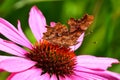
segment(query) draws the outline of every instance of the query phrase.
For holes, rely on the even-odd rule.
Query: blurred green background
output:
[[[78,54],[87,54],[96,56],[109,57],[116,58],[120,60],[120,0],[0,0],[0,17],[2,17],[9,21],[11,23],[16,26],[17,24],[17,22],[18,18],[21,22],[23,30],[31,42],[35,42],[35,40],[29,28],[28,21],[28,16],[30,8],[34,5],[37,5],[44,15],[46,17],[47,23],[49,26],[49,22],[53,21],[58,22],[62,22],[60,23],[66,24],[67,20],[72,17],[77,19],[80,18],[86,13],[93,15],[94,15],[95,19],[93,24],[91,26],[87,31],[82,45],[76,52]],[[108,70],[110,70],[120,73],[120,65],[113,65],[113,67]],[[0,74],[0,80],[6,80],[6,78],[9,74],[7,72],[3,72],[1,73]]]

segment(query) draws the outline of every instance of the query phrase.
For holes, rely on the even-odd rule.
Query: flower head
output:
[[[110,58],[96,57],[88,55],[84,55],[76,56],[74,52],[81,44],[83,39],[85,30],[86,30],[91,23],[92,23],[93,17],[89,15],[85,15],[81,20],[76,20],[72,18],[68,21],[69,29],[64,25],[60,23],[51,22],[49,27],[46,25],[46,21],[45,18],[40,10],[35,6],[33,6],[30,11],[29,22],[30,27],[37,41],[34,45],[29,42],[29,41],[24,34],[21,28],[20,21],[18,21],[18,29],[17,29],[11,24],[7,21],[2,18],[0,18],[0,33],[9,39],[10,40],[5,40],[1,38],[0,39],[0,50],[6,52],[10,54],[12,54],[12,56],[0,56],[0,70],[2,70],[7,71],[11,73],[7,80],[120,80],[120,78],[119,74],[112,72],[108,71],[107,69],[109,66],[110,68],[112,63],[118,63],[118,60]],[[29,49],[30,50],[25,50],[25,49],[19,46],[19,45],[23,46]]]

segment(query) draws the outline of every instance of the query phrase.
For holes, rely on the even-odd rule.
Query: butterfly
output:
[[[92,23],[94,19],[95,18],[91,15],[86,14],[80,19],[78,19],[70,18],[67,23],[68,24],[68,28],[66,25],[59,23],[61,22],[56,23],[54,27],[48,26],[46,26],[47,30],[48,31],[44,33],[43,39],[48,41],[56,45],[58,45],[66,47],[72,46],[78,43],[77,40],[82,34],[83,33],[85,32]]]

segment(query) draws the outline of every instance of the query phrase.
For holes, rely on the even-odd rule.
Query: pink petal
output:
[[[45,28],[46,24],[46,20],[44,16],[40,10],[35,6],[33,6],[30,11],[29,16],[29,24],[32,31],[37,40],[37,41],[41,40],[42,36],[43,38],[43,33],[46,32],[46,26]]]
[[[76,50],[81,46],[84,36],[84,33],[82,33],[82,35],[78,38],[77,42],[78,40],[78,44],[74,45],[75,46],[70,46],[71,50],[75,51]]]
[[[10,41],[4,40],[0,38],[0,50],[11,54],[14,55],[21,56],[22,57],[26,57],[23,55],[27,53],[27,51],[26,51],[22,48],[18,46],[12,42]]]
[[[36,69],[37,71],[26,79],[29,80],[40,80],[42,79],[38,79],[38,76],[39,78],[42,72],[42,70],[40,69]]]
[[[111,75],[110,80],[112,76],[114,78],[112,80],[115,78],[118,78],[116,79],[120,80],[120,74],[114,73],[115,72],[105,71],[104,74],[106,74]],[[107,75],[107,77],[108,77],[108,76]]]
[[[18,57],[14,57],[10,56],[11,57],[7,56],[0,56],[0,69],[2,69],[9,72],[17,72],[25,70],[35,65],[37,63],[23,58]]]
[[[118,73],[111,72],[106,70],[92,70],[92,69],[89,69],[84,67],[76,66],[74,72],[77,76],[82,76],[82,73],[87,73],[86,75],[88,74],[88,75],[93,75],[94,78],[96,78],[95,80],[97,79],[97,80],[100,79],[100,80],[106,80],[107,79],[107,80],[120,80],[120,74],[117,74]],[[88,78],[90,78],[88,77]],[[98,78],[98,79],[97,78]]]
[[[82,56],[77,56],[76,60],[77,58],[77,65],[82,66],[87,68],[96,69],[100,69],[105,70],[109,67],[111,67],[112,63],[116,63],[120,62],[116,59],[110,58],[96,57],[87,55],[80,55]]]
[[[24,34],[22,30],[20,21],[18,19],[18,25],[17,25],[19,33],[24,39],[27,43],[32,45],[25,35]],[[31,49],[32,49],[32,46],[28,47]]]
[[[71,78],[73,80],[88,80],[83,77],[75,75],[72,75]]]
[[[108,80],[120,80],[120,74],[114,73],[116,72],[104,71],[95,71],[97,72],[92,73],[94,72],[91,73],[105,78]]]
[[[74,80],[70,78],[72,77],[65,76],[65,80]]]
[[[55,74],[53,74],[50,79],[51,80],[58,80]]]
[[[1,18],[0,19],[0,33],[12,41],[16,43],[31,49],[31,44],[27,41],[25,41],[27,40],[23,38],[23,35],[19,34],[22,32],[20,32],[11,24],[7,21]]]
[[[47,73],[43,74],[38,76],[39,77],[34,78],[34,80],[50,80],[50,75]]]
[[[37,73],[39,73],[39,75],[37,75],[38,77],[41,73],[41,70],[39,69],[33,68],[22,72],[16,73],[10,75],[7,80],[34,80],[34,79],[30,79],[31,75],[32,77],[35,76],[34,78],[36,77],[36,72]]]
[[[50,22],[50,26],[53,27],[57,24],[54,22]]]
[[[82,80],[80,79],[83,78],[87,80],[108,80],[108,79],[94,74],[85,72],[77,72],[76,70],[75,74],[81,78],[78,80]]]

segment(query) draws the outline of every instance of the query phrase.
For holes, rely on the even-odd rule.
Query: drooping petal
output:
[[[9,72],[17,72],[25,70],[35,65],[36,63],[37,62],[30,61],[30,60],[18,57],[14,57],[10,56],[11,57],[5,56],[0,56],[0,69],[2,69]]]
[[[37,71],[26,79],[29,80],[40,80],[42,79],[38,79],[38,76],[39,78],[42,72],[42,70],[40,69],[36,69]]]
[[[55,74],[53,74],[50,79],[51,80],[58,80]]]
[[[47,73],[40,75],[39,76],[34,78],[34,80],[50,80],[50,75]]]
[[[24,53],[25,54],[28,52],[26,51],[22,48],[18,46],[12,42],[10,41],[4,40],[0,38],[0,50],[11,54],[14,55],[24,57],[25,57]]]
[[[72,80],[88,80],[86,79],[82,76],[81,78],[81,76],[73,75],[71,77]]]
[[[19,73],[14,73],[12,74],[7,78],[7,80],[34,80],[30,78],[31,76],[35,78],[37,76],[34,74],[39,73],[39,75],[37,75],[38,77],[41,74],[41,70],[36,68],[32,68],[22,72],[19,72]],[[34,76],[35,76],[35,77]]]
[[[77,66],[76,65],[74,72],[76,75],[81,76],[82,76],[82,72],[84,74],[85,72],[87,76],[87,74],[93,76],[93,79],[97,80],[120,80],[120,74],[119,74],[105,70],[93,70],[88,68]],[[89,77],[88,76],[88,78],[89,78]],[[97,78],[98,78],[99,79],[97,79]]]
[[[81,78],[78,80],[82,80],[80,79],[83,78],[87,80],[108,80],[108,79],[94,74],[87,72],[89,73],[85,72],[81,72],[77,71],[74,73]]]
[[[77,58],[77,65],[89,68],[93,69],[104,70],[105,70],[109,67],[111,67],[112,63],[116,63],[120,62],[116,59],[110,58],[96,57],[87,55],[80,55],[82,56],[77,56],[76,60]]]
[[[18,44],[26,47],[31,49],[31,44],[27,41],[25,41],[27,40],[23,38],[23,34],[22,36],[17,29],[11,24],[7,21],[2,18],[0,18],[0,33],[12,41]]]
[[[46,26],[45,28],[46,24],[46,20],[44,16],[40,10],[35,6],[33,6],[30,11],[29,16],[29,24],[32,31],[37,40],[37,41],[41,40],[42,36],[43,38],[43,33],[46,32]]]
[[[120,74],[115,73],[110,71],[105,71],[104,74],[106,76],[110,78],[108,79],[112,79],[112,80],[115,78],[118,78],[116,79],[120,80]],[[111,75],[112,76],[110,77],[106,75],[105,74]],[[111,78],[112,77],[113,77],[113,79]]]
[[[75,51],[76,50],[81,46],[84,36],[84,33],[82,33],[82,35],[78,38],[77,42],[78,40],[78,44],[74,45],[75,46],[70,46],[71,50]]]

